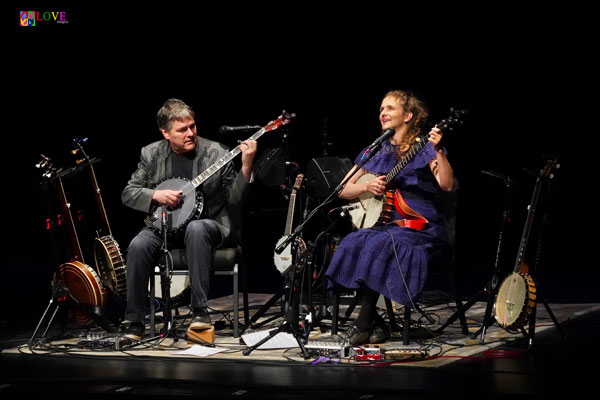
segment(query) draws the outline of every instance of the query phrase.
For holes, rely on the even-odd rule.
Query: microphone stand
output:
[[[380,149],[382,141],[374,143],[365,150],[363,157],[358,164],[354,166],[350,173],[325,199],[325,200],[314,209],[303,222],[302,224],[298,225],[292,234],[274,250],[277,254],[281,254],[286,247],[301,233],[306,225],[317,212],[323,207],[334,200],[334,197],[339,195],[339,194],[344,188],[349,180],[361,169],[363,165],[367,163]]]
[[[305,359],[310,357],[302,342],[298,327],[294,324],[298,322],[298,316],[293,313],[298,309],[299,305],[297,302],[298,290],[295,290],[296,270],[295,265],[290,268],[291,272],[289,291],[289,299],[290,303],[286,311],[285,320],[282,325],[260,341],[252,346],[245,349],[242,353],[244,355],[249,355],[252,351],[268,341],[282,331],[290,332],[295,338]],[[277,254],[281,254],[285,248],[301,234],[304,228],[317,212],[320,209],[333,200],[343,189],[352,176],[379,151],[383,140],[378,140],[366,149],[360,162],[355,166],[351,172],[327,197],[322,203],[317,206],[303,222],[294,231],[275,251]],[[307,258],[307,264],[312,264],[313,251],[316,247],[316,243],[321,234],[314,243],[309,242],[307,246],[307,250],[300,255],[300,260]],[[305,335],[307,339],[310,332],[310,326],[309,329],[305,329]],[[309,325],[314,318],[310,314]],[[313,313],[312,306],[309,313]],[[297,259],[294,264],[299,264]]]
[[[163,318],[163,334],[167,334],[171,328],[173,321],[170,300],[170,287],[171,283],[169,273],[169,254],[167,240],[167,211],[166,206],[163,205],[161,215],[161,234],[163,241],[161,251],[165,259],[165,262],[159,264],[161,281],[161,290],[164,301]],[[154,328],[154,310],[150,309],[151,321],[151,327]],[[153,275],[150,279],[154,279]],[[152,308],[154,308],[154,304],[152,304]]]

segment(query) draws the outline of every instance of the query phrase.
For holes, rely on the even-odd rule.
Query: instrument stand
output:
[[[277,329],[273,331],[267,336],[252,346],[245,349],[242,354],[246,356],[281,332],[291,333],[296,340],[301,350],[302,355],[305,359],[309,358],[309,354],[304,346],[303,342],[306,338],[301,333],[298,327],[298,312],[300,304],[298,300],[299,294],[296,286],[297,278],[296,269],[293,265],[289,274],[288,301],[290,302],[286,305],[285,314],[285,318],[282,324]],[[311,329],[306,329],[306,336],[307,336]]]
[[[535,330],[537,310],[537,301],[536,305],[533,310],[529,323],[529,330],[527,331],[522,327],[519,329],[527,341],[529,348],[533,348],[535,337]],[[540,302],[542,302],[544,306],[552,321],[560,335],[561,340],[565,340],[566,336],[566,332],[562,329],[559,322],[552,311],[546,299],[544,299]]]
[[[436,330],[437,333],[442,333],[444,329],[454,322],[458,318],[464,319],[466,311],[472,307],[476,302],[487,295],[487,304],[482,325],[478,331],[471,335],[473,339],[481,334],[479,343],[483,345],[487,329],[494,323],[494,319],[491,315],[498,286],[500,269],[499,264],[500,257],[505,229],[508,222],[510,222],[510,206],[509,206],[511,191],[514,182],[512,178],[492,171],[481,171],[485,174],[502,180],[506,189],[502,218],[499,231],[493,274],[490,280],[483,289],[479,291],[449,318],[446,323]]]
[[[326,238],[334,227],[349,214],[347,210],[341,208],[341,211],[336,219],[323,231],[318,234],[314,242],[308,242],[306,251],[301,255],[307,258],[307,266],[311,268],[306,272],[309,279],[313,274],[312,264],[313,254],[319,242],[324,235]],[[318,327],[323,319],[331,318],[333,319],[338,317],[327,312],[327,283],[324,281],[324,286],[323,303],[319,311],[314,318],[314,325]],[[312,311],[312,298],[310,298],[310,308]],[[309,286],[309,294],[312,294],[311,286]]]
[[[539,234],[534,265],[531,272],[532,277],[535,279],[537,275],[537,272],[541,256],[542,244],[542,240],[545,232],[545,228],[549,225],[549,213],[548,199],[551,189],[551,185],[547,184],[547,197],[544,206],[544,211],[541,223],[542,227]],[[533,309],[533,311],[529,321],[529,328],[527,332],[522,326],[520,331],[527,340],[529,348],[532,348],[535,340],[535,334],[537,314],[537,304],[541,301],[537,300]],[[536,291],[537,299],[540,299],[563,341],[566,337],[566,332],[561,327],[559,322],[550,307],[546,299],[542,296],[540,294],[539,282],[536,282]]]
[[[261,326],[285,315],[290,303],[290,297],[285,293],[292,293],[294,281],[291,278],[291,271],[296,269],[296,262],[297,244],[295,240],[291,245],[292,265],[285,274],[286,277],[280,290],[276,293],[255,313],[251,317],[241,330],[240,335],[244,333],[248,327],[256,328]],[[257,324],[255,324],[269,309],[278,302],[281,297],[284,297],[284,311]]]
[[[57,280],[53,280],[53,284],[52,295],[48,304],[29,341],[29,349],[32,350],[37,334],[51,308],[53,308],[52,314],[45,328],[41,338],[46,338],[49,329],[58,312],[62,308],[62,304],[70,299],[70,291],[66,286]],[[64,331],[64,323],[61,322],[61,331]]]

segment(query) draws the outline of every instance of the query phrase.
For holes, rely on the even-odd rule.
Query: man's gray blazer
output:
[[[241,171],[236,173],[232,160],[199,186],[204,198],[203,218],[209,218],[218,222],[224,240],[228,238],[234,228],[234,239],[239,240],[239,229],[241,229],[241,207],[248,192],[249,184],[244,177]],[[168,140],[162,140],[150,144],[142,148],[138,166],[122,192],[121,198],[124,205],[145,213],[150,213],[158,204],[152,200],[154,188],[168,178],[172,178],[172,151]],[[193,178],[197,176],[230,151],[220,143],[197,137],[196,142],[196,154],[193,164]]]

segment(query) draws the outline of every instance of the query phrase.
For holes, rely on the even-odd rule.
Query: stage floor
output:
[[[239,338],[233,338],[230,327],[217,321],[221,318],[230,318],[231,297],[211,300],[212,318],[217,325],[215,345],[221,352],[206,357],[181,353],[203,347],[180,339],[167,338],[151,340],[141,345],[116,350],[108,344],[91,346],[90,342],[102,336],[103,331],[97,328],[72,330],[64,338],[52,337],[56,332],[52,329],[47,336],[52,339],[30,349],[25,340],[12,346],[5,345],[1,355],[0,393],[4,399],[25,393],[70,398],[85,396],[107,398],[119,395],[138,395],[153,398],[199,396],[203,398],[373,398],[445,398],[456,395],[471,397],[486,395],[505,397],[565,393],[570,389],[592,388],[594,383],[588,366],[597,351],[592,342],[600,331],[600,304],[552,304],[548,305],[567,335],[564,341],[543,306],[538,304],[534,342],[529,344],[521,333],[510,333],[493,324],[482,338],[462,335],[458,320],[436,336],[427,335],[446,322],[454,310],[446,304],[437,304],[424,307],[425,313],[434,319],[436,323],[413,328],[410,344],[404,347],[399,331],[379,349],[418,352],[424,359],[364,361],[342,354],[312,352],[308,358],[303,357],[292,335],[289,347],[264,350],[257,347],[245,356],[242,352],[249,347]],[[470,333],[479,331],[486,303],[477,302],[467,312]],[[309,343],[332,340],[330,332],[325,332],[329,321],[323,320],[323,329],[318,327],[310,332]],[[268,294],[250,294],[251,315],[272,296]],[[284,318],[276,318],[257,329],[262,330],[279,328]],[[275,305],[258,322],[278,314],[281,308]],[[423,316],[412,312],[413,325]],[[185,332],[186,318],[177,321]],[[266,343],[276,344],[274,338]]]

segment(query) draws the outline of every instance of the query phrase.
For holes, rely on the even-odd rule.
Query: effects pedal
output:
[[[307,350],[317,354],[321,356],[339,355],[341,357],[347,357],[348,353],[348,347],[343,345],[343,344],[335,341],[317,340],[309,340],[304,346]]]
[[[350,348],[349,356],[354,359],[358,361],[377,361],[383,359],[383,350],[377,346],[372,346],[366,345],[359,347],[354,347]]]
[[[384,351],[384,360],[395,360],[400,361],[413,360],[417,361],[424,360],[428,354],[424,351],[416,349],[389,349]]]

